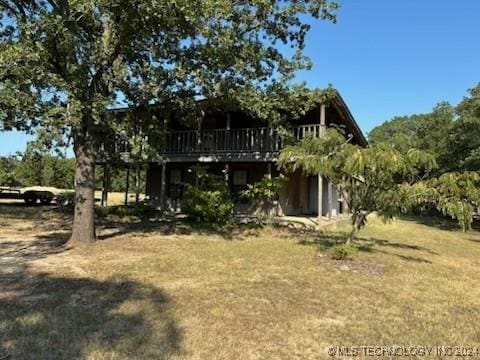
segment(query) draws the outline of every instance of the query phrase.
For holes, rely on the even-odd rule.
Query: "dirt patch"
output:
[[[358,260],[354,259],[342,260],[335,260],[331,259],[328,255],[322,254],[318,254],[317,259],[318,263],[322,266],[333,268],[343,272],[349,272],[372,276],[382,276],[386,271],[386,266],[382,264],[377,263]]]

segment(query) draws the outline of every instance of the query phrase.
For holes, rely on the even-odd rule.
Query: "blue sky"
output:
[[[480,27],[477,19],[480,14],[480,0],[338,0],[342,5],[338,15],[338,23],[334,25],[324,22],[314,22],[307,40],[306,54],[312,58],[314,65],[312,71],[299,73],[298,80],[307,82],[310,87],[324,87],[330,83],[340,91],[364,132],[396,115],[404,115],[430,111],[435,104],[444,100],[456,104],[466,95],[466,91],[480,81]],[[0,133],[0,155],[6,155],[25,148],[28,136],[14,132]]]

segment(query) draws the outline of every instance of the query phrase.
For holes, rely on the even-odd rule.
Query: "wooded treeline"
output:
[[[434,107],[431,113],[406,116],[398,116],[373,129],[369,134],[369,139],[372,144],[376,144],[384,142],[390,144],[402,153],[406,153],[409,149],[414,148],[426,151],[435,156],[438,167],[433,175],[436,175],[451,171],[480,171],[480,84],[469,91],[469,95],[456,106],[443,102]]]
[[[24,153],[19,152],[14,155],[0,157],[0,186],[13,187],[33,187],[37,186],[52,187],[60,189],[74,189],[75,165],[75,159],[64,157],[47,152],[40,152],[28,147]],[[118,167],[110,166],[108,176],[108,190],[114,192],[125,192],[127,183],[126,179],[128,173],[130,186],[130,191],[135,191],[134,187],[136,183],[136,173],[133,168],[129,171],[124,167],[116,166]],[[96,189],[102,189],[103,183],[103,166],[97,168],[96,175]],[[145,188],[145,170],[140,171],[140,192],[143,192]]]

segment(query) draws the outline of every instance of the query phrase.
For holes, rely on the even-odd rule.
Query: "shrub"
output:
[[[353,246],[345,244],[339,244],[341,245],[336,245],[332,246],[329,250],[330,257],[334,260],[344,260],[351,259],[352,255],[356,252],[356,250]]]
[[[242,192],[241,196],[249,201],[258,215],[266,218],[260,220],[267,220],[273,216],[275,211],[274,212],[275,201],[278,200],[278,195],[285,182],[285,178],[283,177],[271,178],[264,178],[253,185],[249,184],[247,189]]]
[[[203,170],[197,170],[198,185],[194,186],[189,184],[185,186],[182,203],[182,211],[191,219],[195,221],[205,223],[216,226],[228,223],[231,218],[233,207],[229,194],[228,189],[222,178],[214,175],[208,174]]]

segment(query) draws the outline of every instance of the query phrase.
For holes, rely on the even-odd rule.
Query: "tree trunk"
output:
[[[352,242],[355,238],[360,229],[364,226],[366,215],[364,214],[358,214],[355,216],[353,216],[352,229],[350,234],[346,242],[347,245],[351,244]]]
[[[355,237],[358,231],[356,223],[355,222],[352,226],[352,229],[348,237],[347,236],[346,244],[349,245],[351,244]]]
[[[85,244],[92,243],[96,240],[94,216],[95,190],[95,154],[93,150],[89,145],[84,134],[78,135],[74,137],[74,148],[76,160],[75,179],[75,207],[72,234],[69,243],[76,244]]]

